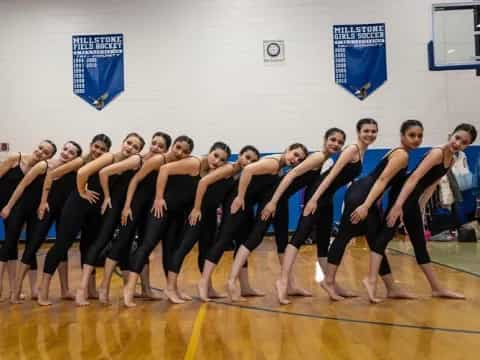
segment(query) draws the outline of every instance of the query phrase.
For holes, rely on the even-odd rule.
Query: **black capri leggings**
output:
[[[372,248],[379,232],[382,219],[380,211],[376,204],[372,205],[365,220],[357,224],[352,224],[350,220],[351,214],[357,207],[363,203],[370,189],[369,187],[363,186],[364,184],[361,180],[348,188],[345,197],[345,205],[337,237],[334,240],[330,247],[328,254],[328,263],[339,266],[343,257],[346,247],[352,238],[361,235],[365,235],[370,248]],[[384,256],[379,271],[380,277],[392,273],[386,256]]]
[[[47,254],[45,261],[44,272],[51,275],[55,272],[60,262],[65,259],[71,246],[74,242],[79,231],[82,231],[80,242],[81,263],[83,265],[86,256],[86,252],[90,245],[98,235],[101,223],[101,217],[99,205],[104,199],[99,199],[96,204],[91,204],[80,196],[76,190],[69,197],[62,211],[60,226],[57,230],[57,238],[54,244]]]
[[[176,273],[179,273],[184,260],[187,255],[192,249],[197,241],[199,241],[199,254],[197,262],[200,271],[202,273],[205,256],[214,241],[217,227],[216,209],[211,210],[202,211],[202,220],[195,225],[186,224],[184,234],[182,240],[177,250],[173,253],[168,266],[168,271]]]
[[[181,244],[174,253],[169,264],[169,271],[176,273],[179,273],[184,260],[187,255],[192,249],[197,241],[198,239],[199,247],[199,251],[197,259],[197,264],[200,272],[202,272],[207,255],[214,246],[217,232],[217,222],[216,209],[213,209],[202,212],[204,215],[201,221],[193,226],[187,223]],[[243,244],[249,233],[252,228],[253,222],[251,213],[245,217],[243,225],[236,234],[233,240],[235,244],[235,254],[241,244]],[[229,246],[227,242],[223,247]],[[244,266],[248,266],[247,262]]]
[[[217,264],[221,258],[227,246],[232,242],[235,237],[238,241],[238,233],[244,225],[248,223],[250,209],[241,210],[234,214],[230,214],[230,206],[225,206],[224,208],[225,214],[216,240],[208,253],[205,257],[205,259],[215,264]],[[240,245],[240,240],[236,245],[237,249]]]
[[[128,219],[126,224],[120,227],[120,231],[118,237],[112,241],[112,246],[108,253],[107,257],[119,263],[121,270],[129,270],[129,265],[130,253],[136,232],[139,232],[139,239],[143,239],[144,235],[143,231],[146,225],[146,219],[148,218],[152,203],[154,193],[146,186],[139,186],[132,200],[131,207],[132,215],[132,219]]]
[[[289,198],[303,188],[305,189],[304,194],[304,202],[308,201],[316,188],[323,177],[319,170],[311,170],[296,178],[290,185],[283,195],[279,203],[275,217],[272,221],[274,228],[274,232],[277,244],[277,250],[279,254],[283,254],[288,244],[289,226]],[[317,226],[315,226],[314,235],[317,245],[317,255],[321,249],[320,242],[326,239],[327,251],[332,227],[333,215],[333,208],[330,203],[325,205],[325,216],[319,219]],[[258,227],[252,234],[245,246],[251,251],[258,246],[268,227],[269,226],[259,219]]]
[[[5,222],[5,241],[0,251],[0,261],[5,262],[19,259],[18,258],[18,243],[22,230],[24,224],[26,224],[26,244],[30,244],[32,241],[35,229],[38,219],[36,212],[36,207],[34,206],[24,199],[21,199],[13,208],[9,216]],[[37,266],[36,257],[33,257],[30,266],[31,270],[36,270]]]
[[[420,265],[426,264],[431,262],[431,260],[427,249],[421,210],[416,196],[408,199],[403,206],[403,222],[408,233],[411,242],[413,246],[417,263]],[[378,254],[383,255],[389,243],[395,235],[396,231],[401,222],[399,221],[391,228],[384,224],[373,245],[372,250]]]
[[[288,221],[289,217],[288,210],[288,202],[284,200],[279,204],[274,218],[266,221],[261,219],[261,208],[257,212],[256,221],[254,226],[243,245],[251,252],[259,246],[262,241],[269,226],[269,225],[273,223],[276,242],[277,244],[277,251],[280,255],[284,253],[288,242]]]
[[[112,207],[107,210],[102,217],[100,230],[99,228],[97,239],[93,239],[92,244],[88,248],[85,255],[84,263],[91,266],[95,266],[98,258],[101,253],[112,239],[116,228],[119,224],[120,217],[124,200],[124,196],[117,196],[112,198]]]
[[[143,268],[147,262],[150,254],[162,239],[164,242],[162,249],[162,257],[164,270],[167,274],[169,265],[169,260],[177,242],[177,237],[181,232],[185,220],[185,216],[184,212],[178,211],[180,212],[165,211],[163,218],[156,218],[154,215],[150,213],[146,221],[145,233],[143,237],[139,242],[139,245],[134,254],[132,255],[130,263],[130,271],[139,274],[142,272]]]
[[[45,240],[51,227],[54,222],[58,230],[60,225],[61,213],[61,209],[53,209],[50,206],[50,211],[46,212],[43,219],[37,221],[33,234],[31,241],[27,242],[21,261],[22,263],[31,267],[36,260],[36,255],[41,246]],[[67,261],[68,257],[67,253],[61,261]]]

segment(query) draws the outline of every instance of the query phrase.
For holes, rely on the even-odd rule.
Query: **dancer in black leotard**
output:
[[[240,178],[236,195],[229,209],[226,209],[225,217],[216,242],[207,254],[201,279],[198,284],[200,298],[204,301],[209,301],[208,294],[208,285],[214,270],[223,254],[226,245],[230,243],[237,232],[242,227],[245,222],[249,212],[253,212],[254,205],[258,204],[262,207],[271,191],[278,183],[279,179],[279,174],[284,166],[295,166],[305,159],[308,153],[306,147],[298,142],[289,146],[283,154],[271,155],[249,165],[243,170]],[[277,246],[281,248],[281,244]]]
[[[32,298],[36,298],[36,288],[32,284],[36,284],[36,250],[30,255],[32,247],[37,248],[36,243],[38,242],[36,238],[37,230],[41,222],[38,218],[37,211],[42,198],[44,181],[48,174],[60,167],[69,165],[73,160],[81,155],[81,148],[77,143],[70,141],[64,145],[58,158],[37,164],[25,177],[14,192],[10,201],[4,209],[8,212],[15,203],[10,215],[10,224],[8,234],[8,238],[11,247],[16,246],[24,223],[26,223],[27,230],[25,250],[22,259],[28,257],[28,261],[29,265],[26,270],[31,269],[30,278],[32,289]],[[18,303],[22,301],[21,294],[21,284],[26,273],[23,264],[21,264],[13,289],[11,300],[12,303]],[[47,228],[44,236],[46,236]]]
[[[155,194],[156,181],[159,170],[164,164],[180,160],[188,156],[191,152],[193,148],[193,141],[187,136],[179,136],[175,140],[171,148],[167,153],[155,155],[143,163],[141,168],[132,179],[129,184],[126,197],[121,216],[121,225],[119,234],[116,240],[114,241],[105,261],[105,267],[103,280],[99,288],[99,300],[104,303],[108,303],[109,299],[110,284],[115,267],[119,264],[122,271],[125,284],[128,279],[128,272],[130,253],[135,234],[138,233],[140,238],[143,238],[145,227],[145,223],[152,205]],[[151,288],[149,281],[149,267],[147,262],[141,274],[142,284],[142,297],[149,299],[158,299]],[[165,138],[165,148],[168,149],[171,142],[170,138]]]
[[[135,143],[131,145],[137,153],[123,160],[105,167],[99,171],[99,177],[103,195],[103,202],[101,208],[101,212],[102,216],[100,228],[97,236],[88,247],[83,264],[82,275],[80,286],[76,293],[76,305],[83,306],[90,304],[87,299],[88,295],[87,291],[90,279],[95,269],[95,265],[100,254],[106,247],[113,236],[115,230],[120,221],[120,214],[124,203],[128,185],[131,179],[141,166],[143,161],[142,156],[138,153],[144,148],[144,140],[140,138],[141,141],[138,148]],[[154,154],[146,154],[150,157]]]
[[[176,250],[176,239],[166,235],[172,223],[178,226],[183,226],[187,212],[193,204],[196,189],[199,179],[224,164],[230,154],[230,149],[225,143],[217,142],[211,148],[208,156],[198,158],[193,156],[176,162],[164,165],[160,169],[157,181],[156,194],[151,213],[148,217],[144,236],[131,262],[129,278],[124,290],[124,302],[127,307],[135,306],[133,299],[136,282],[150,254],[158,244],[160,239],[163,239],[162,256],[164,271],[167,275],[172,253]]]
[[[97,134],[90,143],[89,148],[89,153],[84,156],[75,158],[67,163],[47,172],[45,180],[43,184],[42,197],[37,211],[38,221],[35,227],[31,242],[26,245],[19,267],[14,296],[18,299],[22,286],[23,280],[36,256],[37,252],[43,243],[51,226],[55,223],[57,230],[61,221],[61,215],[63,207],[71,193],[75,190],[76,183],[77,170],[88,162],[97,158],[107,151],[110,146],[109,139],[103,134]],[[61,299],[68,300],[73,300],[74,296],[70,293],[68,281],[68,253],[58,267],[58,272],[60,281],[61,295]],[[80,146],[75,143],[77,151],[81,152]]]
[[[408,165],[408,159],[409,151],[418,147],[421,143],[423,136],[423,126],[418,120],[408,120],[402,124],[400,131],[401,135],[401,145],[391,151],[385,156],[381,160],[370,174],[354,182],[347,191],[344,200],[344,208],[338,233],[329,250],[327,268],[325,272],[325,278],[321,285],[328,294],[332,300],[340,300],[344,298],[335,290],[335,280],[337,269],[340,264],[347,245],[351,238],[356,236],[365,235],[370,248],[372,248],[381,225],[382,219],[380,208],[377,202],[385,191],[396,186],[404,180]],[[395,284],[388,261],[385,256],[378,273],[386,285],[388,296],[398,298],[412,298],[409,294],[402,291]]]
[[[121,151],[116,153],[107,153],[81,167],[78,172],[76,181],[77,185],[76,191],[72,192],[66,202],[61,215],[61,222],[57,232],[57,238],[53,246],[48,252],[45,261],[44,270],[38,303],[43,306],[52,304],[48,299],[48,293],[51,279],[60,262],[65,258],[78,233],[82,232],[80,243],[80,253],[82,268],[84,263],[87,249],[92,242],[98,235],[101,222],[100,206],[103,201],[99,176],[99,171],[110,164],[118,162],[138,153],[144,140],[136,133],[130,133],[122,143]],[[95,296],[94,276],[91,276],[90,296]]]
[[[369,297],[372,303],[376,303],[380,301],[376,296],[376,280],[378,270],[388,243],[394,236],[403,214],[403,222],[413,246],[417,261],[429,282],[434,297],[440,297],[458,299],[464,299],[464,295],[448,290],[441,285],[433,270],[426,245],[421,210],[433,193],[441,177],[445,175],[454,162],[454,154],[465,149],[469,145],[475,141],[477,134],[475,127],[469,124],[461,124],[456,127],[447,144],[432,149],[417,166],[402,186],[400,192],[387,215],[387,221],[377,237],[370,255],[369,275],[363,282],[367,289]]]
[[[19,183],[27,172],[40,161],[50,159],[53,155],[53,151],[51,141],[42,141],[34,151],[32,154],[28,155],[20,153],[16,153],[9,156],[5,160],[0,163],[0,209],[2,209],[7,203]]]
[[[10,289],[13,289],[15,282],[18,251],[17,244],[23,224],[27,221],[27,241],[31,239],[32,227],[34,224],[34,220],[30,215],[30,207],[34,205],[37,200],[38,188],[42,181],[47,167],[46,159],[51,158],[56,152],[56,147],[54,143],[49,140],[43,140],[31,156],[24,156],[22,161],[22,155],[18,153],[18,165],[13,166],[15,157],[11,157],[2,163],[0,187],[1,191],[0,202],[2,206],[1,216],[4,220],[5,228],[5,240],[0,250],[0,296],[1,298],[4,271],[7,267],[9,277]],[[36,297],[36,291],[35,287],[36,277],[34,273],[31,278],[32,297]]]
[[[177,280],[183,261],[198,240],[199,242],[199,250],[198,261],[200,272],[202,271],[205,260],[205,255],[212,246],[217,230],[217,209],[225,202],[228,195],[233,189],[235,185],[235,178],[245,166],[258,160],[259,156],[258,150],[251,146],[246,146],[240,151],[239,156],[236,162],[223,165],[202,178],[199,183],[197,188],[194,205],[189,216],[189,223],[186,228],[181,242],[179,247],[174,253],[168,267],[168,277],[167,286],[165,293],[171,302],[176,303],[182,303],[185,301],[178,290]],[[209,288],[209,295],[218,296],[210,283]]]
[[[269,201],[263,209],[258,209],[261,213],[261,217],[258,217],[254,228],[250,233],[245,243],[241,245],[236,255],[228,281],[227,286],[230,300],[238,300],[234,290],[235,286],[235,282],[242,268],[251,252],[260,244],[272,220],[276,230],[279,228],[286,228],[286,235],[288,240],[288,200],[295,193],[301,189],[307,187],[315,181],[320,175],[323,164],[328,158],[341,149],[345,141],[345,133],[341,130],[337,128],[331,128],[324,134],[324,140],[323,149],[308,156],[307,159],[290,171],[283,177]],[[298,294],[293,290],[296,289],[293,279],[289,279],[289,294]],[[308,292],[301,295],[311,295]]]
[[[26,173],[36,164],[40,161],[48,159],[51,155],[51,145],[46,142],[42,141],[36,149],[29,155],[20,153],[16,153],[8,156],[5,160],[0,163],[0,209],[2,209],[7,203],[17,186],[23,178]],[[0,274],[0,298],[1,298],[3,282],[3,274]],[[14,277],[14,263],[9,269],[9,274]],[[4,227],[7,227],[2,218],[1,221],[4,223]]]
[[[312,231],[322,215],[319,210],[325,207],[325,205],[331,203],[333,196],[338,189],[354,180],[361,172],[363,155],[369,145],[375,141],[378,129],[376,121],[372,119],[366,118],[358,121],[356,126],[358,137],[357,143],[349,146],[344,149],[333,167],[326,172],[319,178],[314,186],[316,190],[307,202],[295,233],[287,247],[282,265],[281,277],[276,283],[277,295],[281,304],[288,304],[287,294],[288,282],[298,251]],[[341,290],[339,290],[346,295],[350,295]]]
[[[87,296],[87,292],[88,280],[93,272],[98,257],[100,253],[113,238],[113,233],[120,223],[120,217],[127,193],[127,189],[132,178],[145,161],[152,159],[156,155],[163,154],[167,151],[171,141],[170,136],[162,132],[157,132],[152,137],[151,145],[148,153],[143,156],[133,156],[116,164],[108,166],[100,171],[100,180],[104,196],[104,200],[102,206],[102,216],[103,214],[101,229],[97,238],[87,252],[86,258],[82,273],[82,278],[80,288],[77,292],[76,297],[76,301],[78,305],[88,305]],[[99,289],[99,298],[100,302],[106,303],[106,296],[102,289]]]

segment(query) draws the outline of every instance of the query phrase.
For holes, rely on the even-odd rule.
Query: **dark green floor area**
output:
[[[432,261],[475,274],[480,276],[480,243],[460,243],[456,241],[442,242],[428,241],[428,248]],[[396,250],[410,255],[414,255],[412,245],[408,239],[404,240],[400,239],[393,240],[389,245],[389,249]]]

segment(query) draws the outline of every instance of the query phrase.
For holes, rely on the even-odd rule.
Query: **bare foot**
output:
[[[10,303],[15,304],[19,304],[24,302],[25,298],[25,296],[22,297],[21,289],[17,287],[16,287],[11,294],[10,299]]]
[[[235,281],[229,280],[228,279],[226,286],[227,294],[227,298],[229,302],[236,302],[245,301],[247,300],[240,295],[239,295],[236,290]]]
[[[228,280],[226,286],[227,296],[227,300],[230,302],[234,301],[235,293],[235,285],[234,281],[230,280]]]
[[[31,297],[30,295],[31,300],[37,300],[38,298],[38,289],[35,289],[35,290],[31,292]]]
[[[394,288],[388,289],[387,290],[387,298],[394,299],[416,299],[419,297],[397,286],[392,287]]]
[[[182,304],[186,302],[179,296],[175,290],[165,288],[164,290],[164,294],[165,294],[170,302],[174,304]]]
[[[281,280],[277,280],[275,284],[278,299],[280,303],[280,304],[285,305],[289,304],[290,302],[287,298],[287,284]]]
[[[66,300],[70,301],[75,300],[75,294],[74,296],[70,290],[62,292],[61,297],[62,300]]]
[[[143,298],[143,293],[138,291],[135,291],[134,296],[134,298]]]
[[[219,299],[226,298],[227,296],[226,294],[220,293],[216,291],[213,287],[209,287],[208,290],[208,297],[211,299]]]
[[[320,282],[320,286],[326,291],[330,299],[334,301],[339,301],[345,299],[344,297],[336,293],[334,285],[328,285],[325,281],[321,281],[323,282]]]
[[[86,306],[90,304],[87,300],[87,296],[86,295],[87,291],[85,289],[81,289],[81,288],[77,290],[75,298],[75,302],[77,306]]]
[[[313,296],[312,293],[305,289],[297,286],[290,286],[289,288],[288,286],[287,292],[288,296],[294,296],[307,297],[311,297]]]
[[[450,299],[454,299],[463,300],[467,298],[463,295],[463,294],[451,291],[443,288],[438,290],[432,291],[432,296],[435,297]]]
[[[179,290],[177,292],[180,298],[185,301],[192,301],[192,297],[186,293],[183,292]]]
[[[163,300],[166,298],[161,294],[156,292],[156,291],[149,287],[150,288],[146,288],[142,289],[142,291],[140,295],[141,298],[147,301],[154,301]]]
[[[376,298],[376,282],[371,284],[367,278],[363,278],[362,282],[366,289],[368,294],[369,299],[372,304],[376,304],[381,302],[382,301],[378,298]]]
[[[136,304],[133,300],[134,291],[129,290],[127,287],[124,287],[123,291],[124,303],[125,306],[130,308],[131,307],[135,307],[136,305]]]
[[[109,299],[109,295],[107,289],[105,288],[101,288],[101,286],[98,290],[99,298],[99,302],[105,305],[110,305]]]
[[[335,292],[339,295],[345,298],[353,298],[358,297],[358,294],[357,294],[342,287],[336,283],[335,282],[334,288],[335,286]]]
[[[211,300],[208,296],[208,284],[200,280],[197,286],[199,294],[200,299],[205,302],[207,302]]]
[[[43,306],[48,306],[52,305],[52,302],[48,299],[48,295],[46,296],[42,295],[42,294],[40,291],[37,301],[38,305]]]
[[[0,302],[9,301],[11,300],[12,296],[13,296],[11,292],[10,291],[4,299],[3,300],[0,296]],[[18,299],[23,301],[24,299],[25,301],[26,297],[24,293],[20,293],[18,296]]]
[[[265,292],[258,290],[249,286],[247,287],[241,287],[241,291],[240,292],[241,296],[246,297],[263,297],[266,295]]]
[[[14,292],[14,295],[13,293],[10,299],[10,303],[13,304],[20,304],[24,302],[24,298],[23,300],[18,294],[17,296]]]

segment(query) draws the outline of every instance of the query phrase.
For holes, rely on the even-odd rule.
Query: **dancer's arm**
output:
[[[271,158],[265,158],[253,163],[247,165],[243,170],[241,174],[238,187],[238,191],[237,195],[231,205],[231,213],[234,214],[241,209],[244,210],[245,206],[245,196],[249,185],[253,176],[258,175],[274,174],[278,173],[279,169],[279,163],[277,159]]]
[[[277,187],[271,199],[265,206],[261,214],[263,222],[267,220],[271,217],[275,216],[275,212],[279,202],[282,196],[294,180],[298,177],[302,175],[311,170],[320,168],[327,158],[323,152],[317,152],[310,155],[302,162],[297,166],[288,172],[283,178],[280,183]]]
[[[443,162],[443,154],[441,149],[432,149],[429,153],[421,162],[418,166],[416,170],[411,174],[403,186],[400,193],[395,202],[392,208],[387,216],[387,222],[388,226],[393,227],[397,221],[402,215],[402,209],[405,202],[413,191],[420,180],[432,167],[439,164]]]
[[[155,217],[159,218],[163,217],[164,210],[167,210],[167,205],[164,199],[164,194],[166,187],[167,182],[170,175],[187,175],[194,176],[198,174],[200,168],[199,163],[200,159],[192,156],[178,161],[162,165],[157,179],[155,200],[153,206],[151,210]]]
[[[2,210],[0,214],[5,220],[9,215],[12,209],[24,192],[27,187],[40,175],[45,173],[47,170],[48,164],[46,161],[42,161],[36,164],[22,179],[15,189],[8,202]]]
[[[364,202],[352,212],[350,219],[353,224],[356,224],[365,219],[371,206],[374,205],[375,201],[381,197],[391,179],[402,169],[408,165],[408,153],[405,151],[396,151],[389,155],[388,163],[385,168],[375,182]]]
[[[194,205],[189,216],[189,221],[192,226],[197,224],[201,219],[201,208],[204,196],[209,186],[215,183],[220,180],[228,178],[234,175],[235,169],[232,164],[225,164],[202,178],[199,183],[197,187],[195,198]]]

